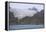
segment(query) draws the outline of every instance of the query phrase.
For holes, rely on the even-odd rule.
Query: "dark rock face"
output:
[[[13,13],[9,11],[9,18],[14,18],[14,17]]]
[[[18,20],[19,19],[15,18],[13,13],[9,11],[9,24],[18,24],[17,20],[18,22]]]
[[[41,10],[41,12],[39,12],[32,17],[34,21],[31,21],[37,24],[44,24],[44,10]]]
[[[41,11],[34,15],[34,17],[44,17],[44,10],[41,10]]]

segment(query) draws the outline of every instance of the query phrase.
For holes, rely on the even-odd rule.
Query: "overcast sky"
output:
[[[43,5],[35,4],[28,4],[16,3],[10,3],[10,7],[16,9],[24,9],[33,8],[34,7],[38,9],[38,11],[39,11],[43,9]]]
[[[37,8],[39,12],[43,9],[43,5],[33,4],[26,4],[14,3],[10,3],[10,7],[13,8],[9,10],[13,12],[14,12],[14,16],[17,17],[19,18],[17,19],[19,19],[23,18],[27,16],[31,17],[38,12],[35,12],[37,11],[31,10],[29,12],[28,8],[33,8],[33,7]],[[17,10],[17,14],[16,12]],[[15,11],[15,9],[16,9],[16,10]]]

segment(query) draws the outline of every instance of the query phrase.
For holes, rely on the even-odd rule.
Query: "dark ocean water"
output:
[[[10,25],[9,28],[10,30],[14,30],[25,29],[35,29],[44,28],[44,25]]]

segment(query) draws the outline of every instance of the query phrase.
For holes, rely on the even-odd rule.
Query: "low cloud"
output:
[[[19,19],[21,19],[27,16],[30,17],[31,17],[38,12],[34,10],[22,9],[10,9],[11,12],[13,12],[15,18],[16,17]]]

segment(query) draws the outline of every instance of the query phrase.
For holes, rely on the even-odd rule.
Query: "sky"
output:
[[[27,16],[31,17],[38,12],[34,11],[36,10],[28,10],[28,8],[33,8],[33,7],[37,8],[37,11],[40,12],[43,8],[44,10],[43,5],[33,4],[26,4],[14,3],[10,3],[10,7],[13,9],[9,10],[13,12],[15,17],[18,17],[18,19],[21,19]]]
[[[43,8],[44,10],[43,5],[35,4],[27,4],[15,3],[10,3],[10,7],[16,9],[24,9],[33,8],[33,7],[37,8],[38,11],[41,11]]]

